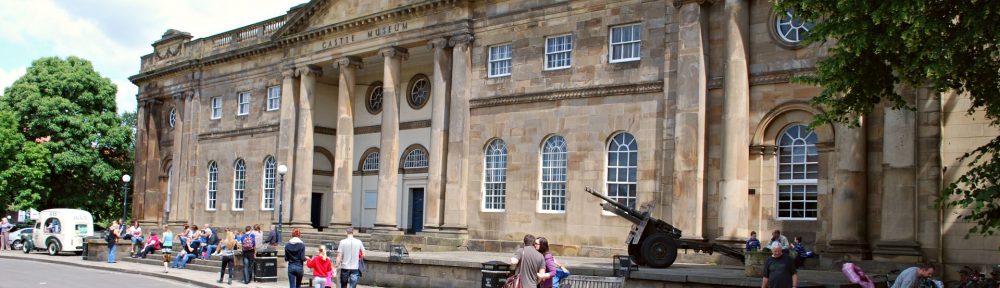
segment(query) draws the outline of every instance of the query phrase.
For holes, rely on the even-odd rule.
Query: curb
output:
[[[7,259],[22,260],[64,265],[83,268],[131,274],[138,274],[144,276],[165,279],[181,283],[194,285],[198,287],[213,288],[222,287],[211,284],[192,280],[183,277],[160,273],[155,273],[143,271],[133,271],[122,268],[110,267],[105,267],[93,265],[82,265],[75,263],[62,261],[32,258],[11,256],[7,255],[0,255],[0,259]]]

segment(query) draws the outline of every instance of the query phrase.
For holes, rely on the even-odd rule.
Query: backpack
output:
[[[243,237],[242,240],[242,248],[243,252],[253,251],[255,248],[255,238],[253,234],[249,233]]]

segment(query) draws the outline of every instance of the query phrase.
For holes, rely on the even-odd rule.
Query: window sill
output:
[[[630,58],[626,59],[622,59],[614,60],[609,59],[609,64],[623,63],[636,62],[640,61],[642,59],[640,58]]]
[[[481,209],[481,211],[479,212],[486,213],[504,213],[507,211],[503,210],[499,210],[485,209]]]

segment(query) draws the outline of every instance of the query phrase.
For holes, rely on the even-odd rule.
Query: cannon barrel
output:
[[[586,191],[591,194],[607,202],[601,205],[603,209],[616,214],[624,217],[629,216],[640,219],[642,218],[643,213],[639,211],[622,204],[604,195],[604,194],[594,190],[589,187],[586,187]],[[622,215],[613,209],[607,209],[609,208],[614,208],[631,215]],[[614,207],[608,207],[604,204],[608,204]]]

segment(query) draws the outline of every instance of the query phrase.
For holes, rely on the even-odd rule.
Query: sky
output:
[[[75,56],[90,60],[99,74],[110,79],[118,88],[116,99],[119,112],[135,111],[137,87],[127,79],[131,76],[139,73],[140,56],[152,53],[152,43],[160,38],[169,28],[191,33],[195,39],[206,37],[284,14],[290,8],[308,0],[182,0],[164,1],[142,0],[1,0],[0,5],[0,69],[0,91],[22,76],[33,61],[39,58],[53,56],[63,57]]]

